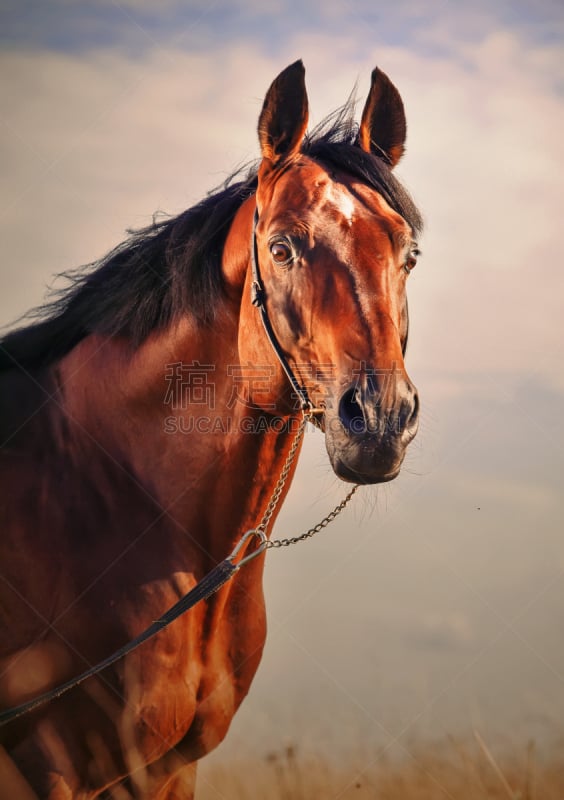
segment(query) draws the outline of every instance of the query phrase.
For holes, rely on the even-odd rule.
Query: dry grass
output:
[[[197,793],[198,800],[353,800],[473,800],[564,800],[564,752],[555,749],[550,756],[538,754],[533,743],[519,753],[496,755],[477,732],[473,741],[463,742],[450,739],[439,744],[411,748],[412,758],[400,761],[376,754],[360,759],[355,763],[326,760],[300,753],[290,746],[284,752],[274,753],[260,761],[240,760],[202,770]]]

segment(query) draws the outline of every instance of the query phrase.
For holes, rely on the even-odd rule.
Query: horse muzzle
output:
[[[351,385],[344,390],[335,404],[327,409],[325,421],[326,446],[332,466],[337,476],[346,481],[363,484],[371,484],[389,481],[398,476],[408,445],[416,434],[418,427],[419,403],[417,391],[407,377],[396,375],[392,386],[383,389],[368,381],[361,385]]]

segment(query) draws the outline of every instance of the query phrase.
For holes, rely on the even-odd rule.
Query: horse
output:
[[[266,513],[268,536],[277,515],[271,500],[278,481],[277,500],[284,500],[294,472],[297,428],[307,419],[322,429],[332,470],[346,483],[374,484],[395,479],[418,425],[419,399],[403,363],[408,334],[407,279],[417,260],[416,238],[423,225],[419,211],[392,171],[404,152],[406,121],[400,93],[384,73],[375,67],[360,123],[355,123],[353,99],[309,133],[304,64],[299,60],[282,71],[267,90],[258,123],[260,161],[239,171],[192,208],[137,231],[100,261],[74,272],[69,286],[0,342],[1,541],[0,596],[0,708],[9,709],[68,680],[138,635],[200,581]],[[0,796],[14,798],[140,798],[162,800],[194,798],[197,761],[222,741],[259,665],[266,635],[262,552],[212,595],[127,656],[65,694],[0,728]]]

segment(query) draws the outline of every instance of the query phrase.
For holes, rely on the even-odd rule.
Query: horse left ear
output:
[[[287,67],[272,83],[266,95],[258,124],[258,133],[262,156],[274,166],[298,153],[307,128],[308,116],[308,103],[305,85],[305,70],[301,59]]]
[[[378,156],[384,155],[392,168],[397,164],[404,152],[404,145],[406,137],[406,121],[403,103],[397,89],[385,74],[376,67],[372,72],[371,87],[364,109],[358,135],[358,143],[361,148]]]

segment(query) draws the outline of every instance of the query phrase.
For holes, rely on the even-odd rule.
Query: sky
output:
[[[363,745],[408,754],[411,740],[479,729],[485,736],[547,741],[560,734],[564,705],[564,552],[562,488],[564,470],[563,271],[561,266],[564,152],[564,9],[558,1],[477,2],[355,0],[192,2],[130,0],[5,2],[0,5],[0,324],[7,325],[44,298],[57,273],[100,257],[125,237],[125,229],[149,223],[155,210],[176,213],[193,204],[241,164],[257,157],[256,123],[266,88],[279,71],[299,57],[305,62],[312,125],[345,101],[355,85],[361,110],[375,64],[388,74],[403,95],[408,121],[407,153],[397,169],[423,212],[426,228],[420,244],[423,254],[408,284],[411,321],[407,368],[421,395],[423,424],[395,483],[363,490],[343,516],[315,540],[269,555],[265,579],[270,632],[264,658],[251,692],[216,757],[296,743],[305,748],[344,751]],[[295,480],[274,534],[295,535],[323,517],[345,490],[330,470],[320,433],[309,432]]]

